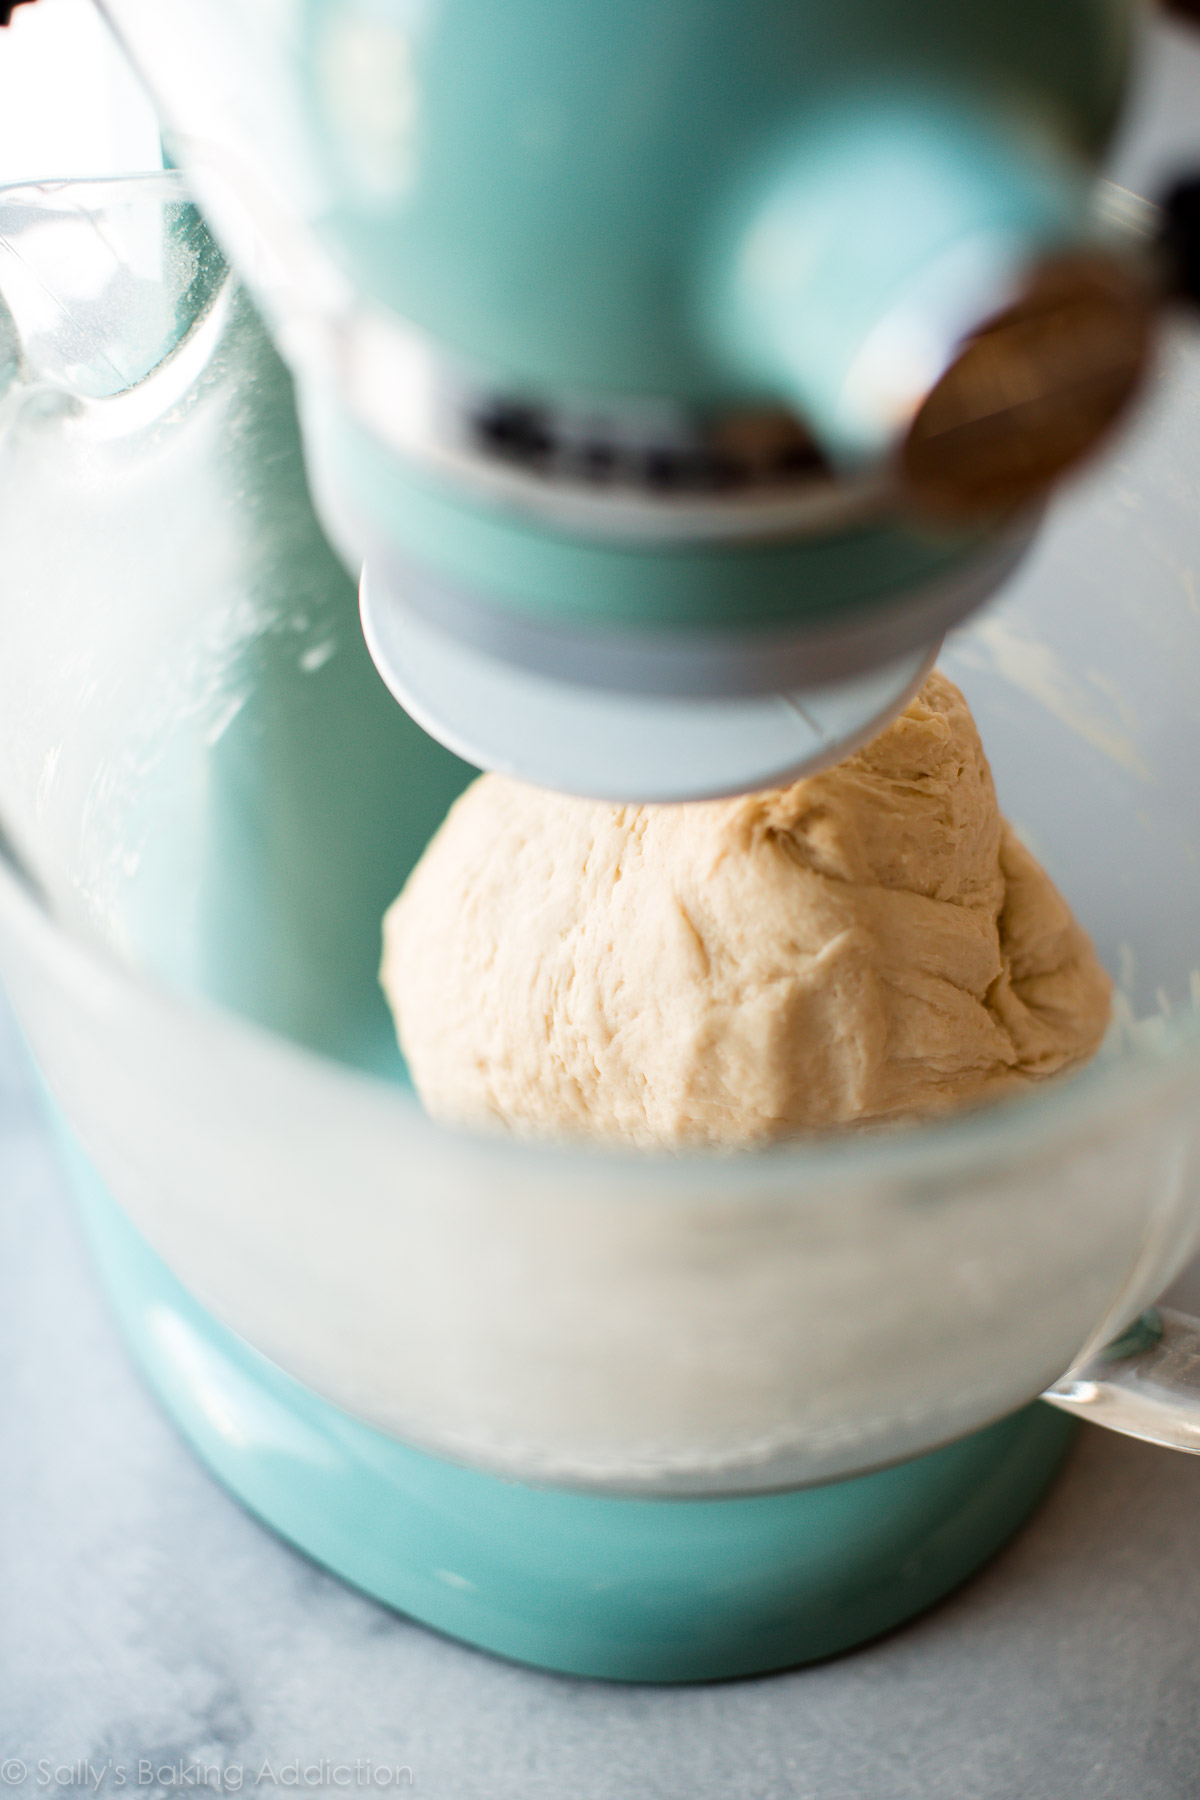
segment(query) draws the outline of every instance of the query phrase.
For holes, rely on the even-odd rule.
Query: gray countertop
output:
[[[350,1792],[396,1787],[445,1800],[650,1800],[718,1796],[738,1800],[928,1800],[1195,1800],[1200,1793],[1200,1461],[1084,1428],[1066,1469],[1032,1522],[980,1577],[924,1618],[870,1647],[823,1666],[767,1678],[687,1689],[622,1688],[532,1673],[448,1642],[348,1590],[270,1536],[215,1485],[165,1421],[125,1357],[86,1262],[13,1028],[0,1013],[0,1782],[15,1794],[136,1792],[140,1800],[209,1781],[260,1793],[319,1779],[318,1763],[347,1766]],[[1200,156],[1200,51],[1176,30],[1157,33],[1119,178],[1153,193],[1164,170]],[[1200,1311],[1200,1269],[1176,1289],[1176,1302]]]

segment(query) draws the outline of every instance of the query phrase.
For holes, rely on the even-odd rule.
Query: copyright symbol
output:
[[[28,1772],[27,1765],[19,1759],[8,1759],[0,1763],[0,1781],[7,1785],[18,1785],[26,1779]]]

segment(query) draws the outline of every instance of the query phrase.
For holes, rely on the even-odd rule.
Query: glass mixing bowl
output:
[[[1142,416],[1108,461],[1061,500],[1019,579],[942,656],[974,706],[1004,808],[1069,898],[1119,983],[1118,1016],[1102,1057],[1078,1076],[951,1122],[722,1157],[601,1154],[455,1135],[425,1118],[407,1080],[376,979],[381,916],[470,770],[425,736],[388,697],[362,646],[354,587],[321,538],[307,500],[289,383],[255,315],[171,175],[0,192],[0,822],[0,967],[51,1093],[92,1163],[137,1227],[204,1306],[317,1394],[408,1443],[517,1478],[627,1492],[741,1492],[828,1480],[917,1454],[1015,1410],[1133,1319],[1191,1254],[1200,1230],[1196,1165],[1200,1092],[1200,705],[1200,348],[1182,335],[1167,344]]]

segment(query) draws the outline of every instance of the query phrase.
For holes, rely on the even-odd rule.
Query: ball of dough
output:
[[[713,803],[624,807],[563,797],[488,774],[459,798],[385,919],[382,979],[420,1098],[436,1119],[539,1137],[585,1136],[647,1147],[743,1147],[853,1122],[934,1114],[1045,1078],[1093,1054],[1109,1020],[1111,983],[1060,894],[999,814],[989,766],[963,695],[939,672],[878,739],[834,768],[784,788]]]

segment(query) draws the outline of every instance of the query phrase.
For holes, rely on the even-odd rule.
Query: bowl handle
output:
[[[1041,1397],[1066,1411],[1129,1436],[1200,1454],[1200,1320],[1166,1308],[1150,1308],[1095,1356],[1071,1369]]]

